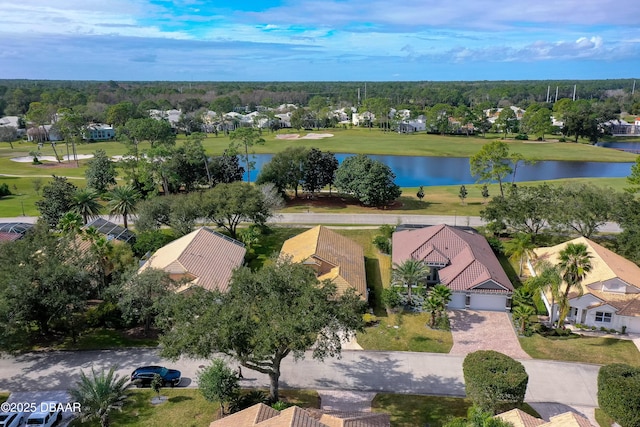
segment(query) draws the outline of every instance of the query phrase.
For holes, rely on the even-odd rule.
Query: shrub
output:
[[[392,310],[397,308],[401,306],[403,300],[399,290],[397,287],[392,287],[383,289],[382,294],[382,302],[387,309]]]
[[[7,183],[3,183],[1,184],[0,185],[0,198],[11,195],[12,194]]]
[[[278,411],[281,411],[286,409],[292,406],[292,405],[286,402],[280,401],[278,401],[273,404],[270,406],[274,409]]]
[[[565,137],[561,137],[560,139],[559,137],[559,142],[563,142],[563,143],[567,141]]]
[[[499,352],[481,350],[469,354],[464,358],[463,366],[466,394],[476,405],[484,411],[495,413],[505,405],[521,404],[524,400],[528,382],[528,375],[521,363]]]
[[[392,237],[392,234],[396,231],[396,227],[392,225],[388,224],[385,224],[380,226],[378,230],[381,234],[389,239],[393,238]]]
[[[498,255],[504,253],[504,247],[502,241],[498,238],[494,236],[490,236],[486,239],[494,253]]]
[[[515,140],[527,140],[529,139],[527,134],[519,134],[514,137]]]
[[[254,405],[260,403],[268,403],[268,399],[267,395],[263,392],[259,390],[253,390],[248,393],[244,394],[237,395],[229,404],[229,413],[233,413],[241,411]]]
[[[373,242],[374,246],[381,252],[386,254],[390,254],[391,250],[391,241],[386,237],[382,235],[378,235],[374,237]]]
[[[372,326],[380,322],[378,320],[377,317],[373,314],[369,313],[365,313],[363,316],[363,321],[365,322],[366,326]]]
[[[591,326],[590,330],[591,329],[593,331],[595,331],[597,329],[596,326]]]
[[[602,326],[601,328],[600,326],[600,331],[606,332],[608,329],[606,327]]]
[[[85,314],[85,322],[90,327],[120,328],[124,326],[122,313],[116,303],[104,301],[97,305],[89,308],[88,308]]]
[[[640,368],[635,367],[623,364],[610,364],[600,368],[598,376],[598,403],[601,409],[610,417],[623,427],[640,427]]]
[[[609,332],[613,334],[618,332],[617,331],[617,330],[613,328],[611,328],[610,327]]]

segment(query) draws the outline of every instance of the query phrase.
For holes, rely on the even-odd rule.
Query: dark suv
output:
[[[133,371],[131,375],[131,382],[135,384],[138,387],[142,387],[146,385],[150,385],[153,379],[155,374],[159,374],[163,381],[164,386],[168,385],[172,387],[177,386],[181,380],[181,373],[180,371],[159,366],[143,366],[145,367],[140,367]]]

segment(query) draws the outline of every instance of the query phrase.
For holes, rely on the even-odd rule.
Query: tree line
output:
[[[558,98],[572,98],[574,84],[577,84],[577,95],[579,99],[600,100],[614,98],[624,110],[636,115],[640,106],[637,95],[631,96],[632,79],[611,79],[613,80],[551,81],[414,82],[367,82],[365,91],[365,82],[115,82],[12,80],[0,80],[0,115],[25,115],[31,102],[39,101],[61,108],[76,108],[102,114],[107,106],[123,102],[130,102],[137,105],[147,101],[150,108],[168,109],[179,108],[187,112],[206,106],[219,99],[231,107],[227,112],[239,107],[262,105],[272,107],[285,103],[307,105],[313,96],[320,96],[333,105],[338,105],[342,102],[356,106],[370,98],[385,98],[397,106],[408,105],[420,110],[442,103],[456,107],[463,105],[471,107],[486,102],[492,108],[510,105],[518,105],[525,109],[532,103],[542,103],[547,101],[547,88],[558,89]]]

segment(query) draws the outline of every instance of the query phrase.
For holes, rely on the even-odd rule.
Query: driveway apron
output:
[[[516,359],[532,359],[529,355],[522,350],[508,314],[504,312],[461,310],[448,310],[454,344],[449,354],[465,356],[469,353],[479,350],[494,350]]]

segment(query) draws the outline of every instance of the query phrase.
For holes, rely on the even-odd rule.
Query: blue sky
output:
[[[314,80],[337,81],[587,79],[628,78],[638,77],[640,66],[640,17],[636,0],[521,0],[499,1],[462,0],[62,0],[0,0],[0,78],[118,80],[259,81],[299,81]]]

